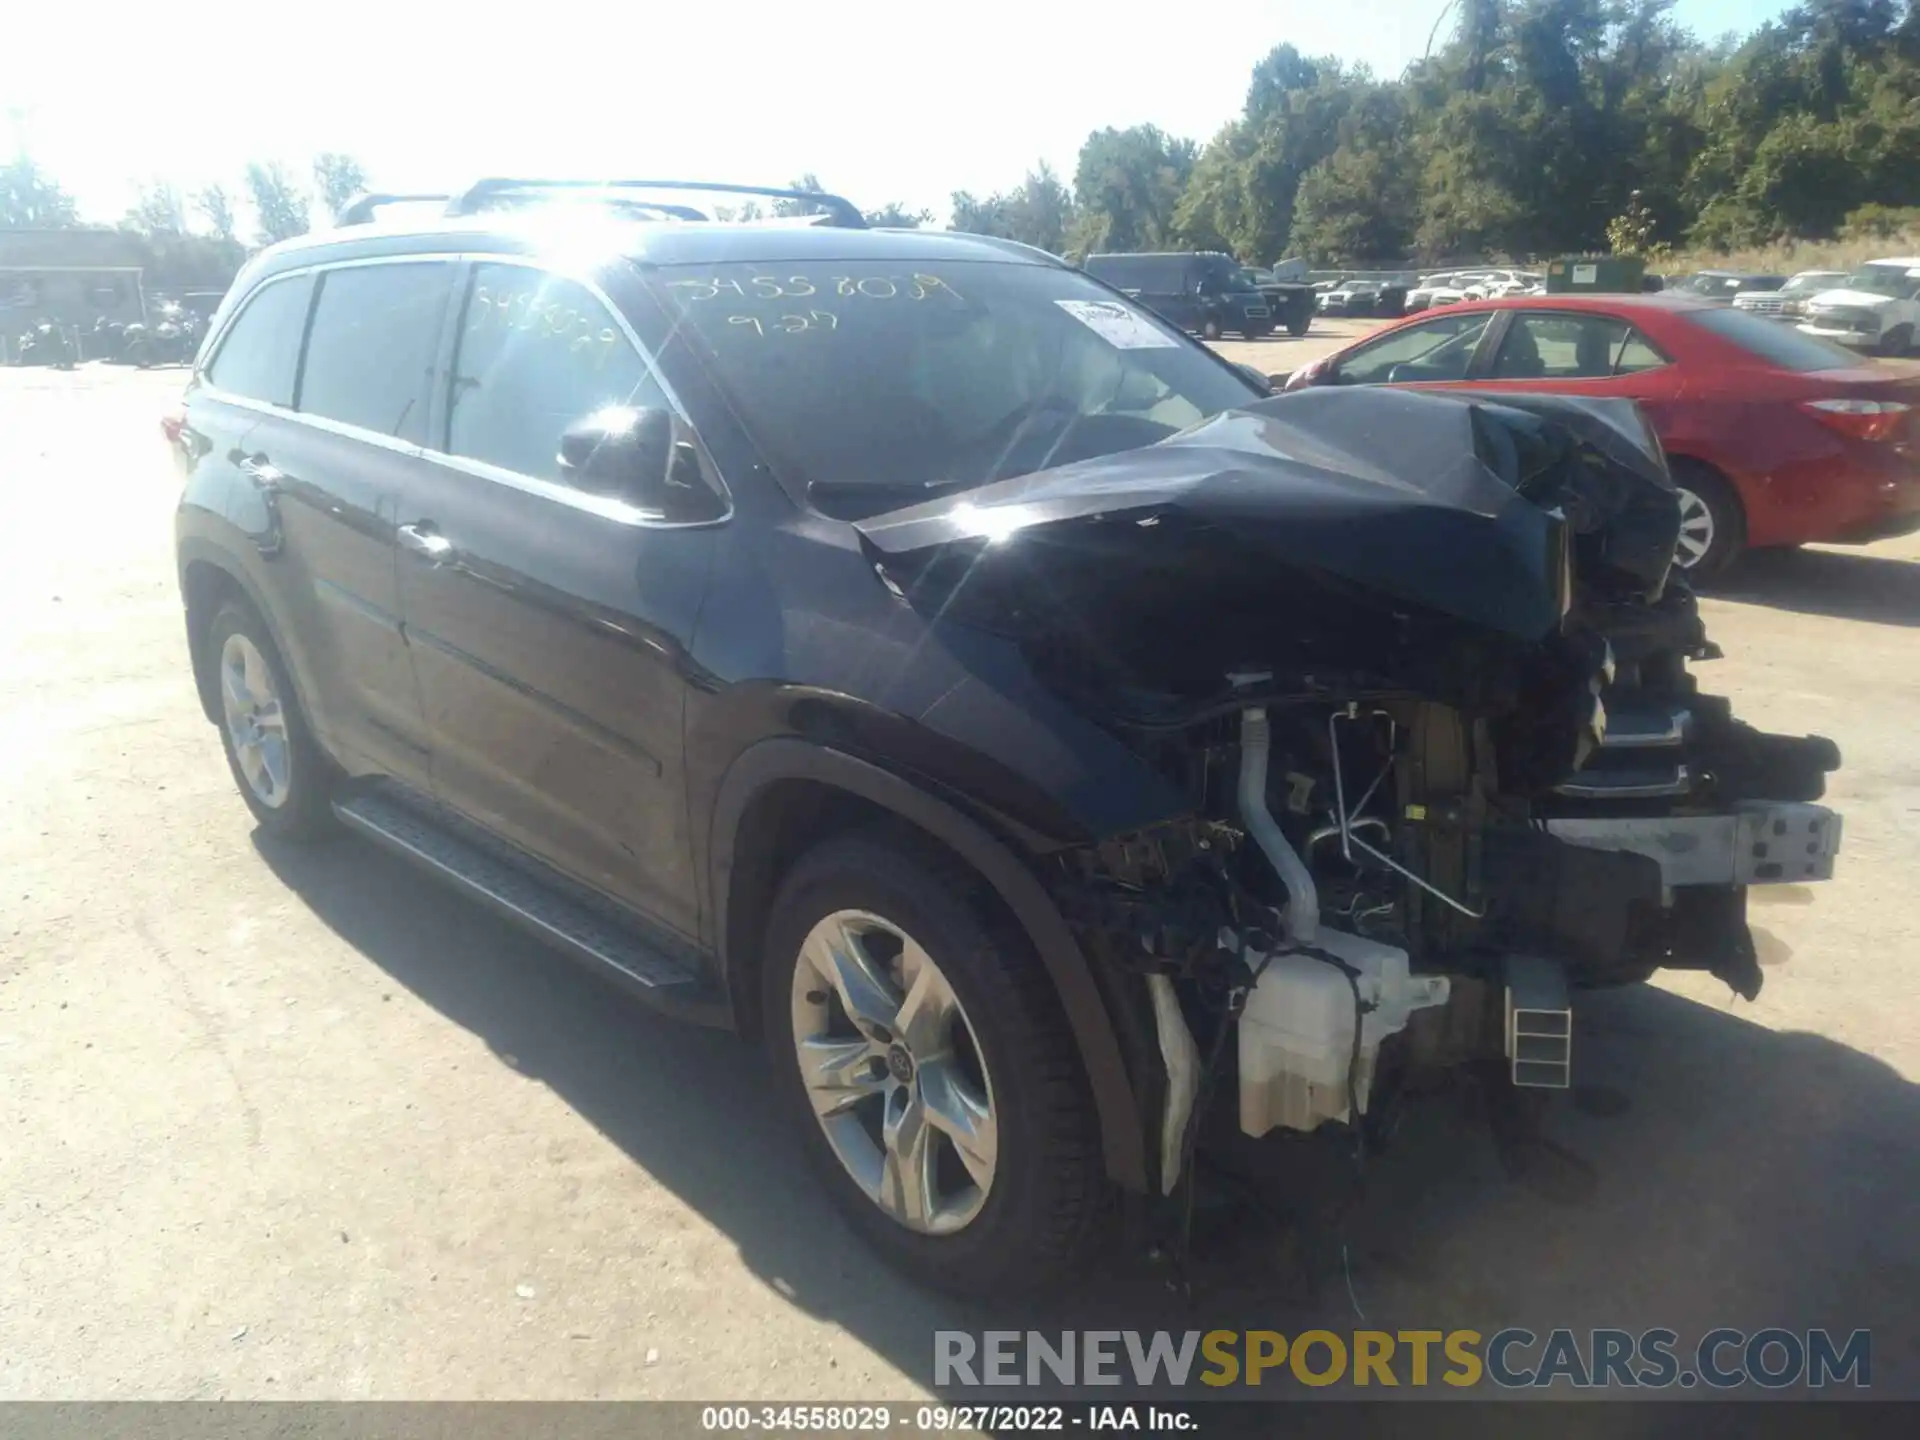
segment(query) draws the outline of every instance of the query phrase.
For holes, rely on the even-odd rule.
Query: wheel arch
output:
[[[180,537],[176,553],[192,671],[199,698],[209,721],[219,724],[221,713],[215,673],[204,650],[208,623],[224,601],[237,598],[258,616],[280,658],[297,702],[322,752],[331,756],[333,750],[314,708],[309,703],[310,677],[304,666],[304,658],[290,643],[264,588],[250,572],[246,564],[214,540],[196,535]]]
[[[191,668],[202,707],[209,721],[218,722],[220,714],[217,678],[206,650],[206,636],[210,621],[224,603],[236,598],[260,616],[285,664],[286,648],[267,606],[240,566],[212,545],[188,543],[182,545],[179,557],[179,580],[184,609]]]
[[[1701,476],[1721,489],[1733,508],[1738,525],[1737,542],[1744,547],[1752,529],[1747,496],[1732,474],[1720,464],[1683,449],[1667,451],[1668,467],[1676,484],[1683,485],[1687,474]]]
[[[793,738],[774,738],[747,749],[729,768],[716,797],[708,858],[714,952],[738,1023],[749,1028],[757,1021],[759,938],[772,897],[785,871],[810,845],[864,819],[903,822],[952,854],[983,880],[1032,943],[1062,1004],[1095,1104],[1107,1174],[1120,1186],[1142,1193],[1147,1189],[1147,1163],[1142,1113],[1112,1018],[1084,953],[1047,891],[1027,865],[983,824],[899,775],[844,752]]]

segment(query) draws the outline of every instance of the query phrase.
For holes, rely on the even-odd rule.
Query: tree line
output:
[[[1537,257],[1607,248],[1610,223],[1644,247],[1741,248],[1784,238],[1830,238],[1847,228],[1919,228],[1920,176],[1920,0],[1805,0],[1746,37],[1701,41],[1673,23],[1672,0],[1455,0],[1451,39],[1393,80],[1280,43],[1253,68],[1242,112],[1203,146],[1146,125],[1089,134],[1069,185],[1043,162],[1006,193],[952,195],[953,227],[1014,238],[1059,254],[1194,247],[1224,249],[1253,264],[1297,254],[1321,263],[1483,256]]]
[[[366,169],[355,156],[324,151],[312,159],[310,191],[282,162],[251,162],[244,169],[241,186],[256,219],[249,235],[241,235],[234,190],[219,182],[187,193],[163,178],[137,183],[135,199],[116,227],[136,240],[145,254],[152,283],[184,289],[225,287],[250,251],[309,232],[315,222],[326,223],[369,187]],[[82,226],[75,198],[24,152],[0,167],[0,228],[99,228]],[[803,200],[779,200],[764,208],[756,203],[715,207],[717,219],[750,221],[766,213],[782,216],[805,214],[812,208]],[[932,221],[931,214],[896,201],[863,213],[871,225],[913,228]],[[819,179],[811,172],[789,183],[794,189],[821,190]]]
[[[1779,240],[1919,228],[1920,186],[1920,0],[1804,0],[1748,36],[1702,40],[1676,26],[1670,0],[1453,0],[1450,37],[1394,80],[1281,42],[1253,68],[1241,112],[1205,145],[1146,125],[1090,133],[1069,182],[1043,162],[1005,193],[951,195],[952,227],[1019,240],[1056,253],[1217,247],[1255,264],[1298,254],[1322,264],[1499,255],[1525,259],[1607,248],[1729,250]],[[163,180],[144,184],[122,224],[154,249],[164,269],[234,268],[244,253],[231,190],[218,184],[184,195]],[[248,240],[263,245],[307,230],[315,205],[329,217],[367,183],[354,157],[330,152],[313,159],[311,192],[279,163],[249,164],[242,181],[257,222]],[[74,200],[23,155],[0,169],[0,225],[75,225]],[[915,227],[933,218],[895,201],[866,213],[871,224]],[[745,220],[763,212],[752,203],[722,212]],[[804,202],[776,201],[776,215],[805,210]],[[810,173],[795,188],[820,188]]]
[[[325,151],[313,158],[311,192],[280,162],[256,162],[246,165],[241,182],[256,217],[252,233],[241,236],[234,190],[219,182],[187,193],[163,178],[138,183],[135,199],[116,227],[133,237],[144,254],[152,282],[180,289],[225,287],[250,250],[307,232],[316,203],[330,217],[367,186],[365,168],[351,155]],[[0,167],[0,227],[44,229],[83,228],[75,199],[24,152]]]

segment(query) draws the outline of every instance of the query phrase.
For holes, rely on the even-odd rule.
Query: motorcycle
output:
[[[152,327],[136,322],[125,327],[122,356],[127,361],[143,369],[158,364],[183,364],[191,362],[198,347],[199,329],[197,318],[186,312],[162,311],[162,318]]]
[[[75,347],[71,338],[65,330],[50,323],[43,323],[22,334],[19,350],[19,364],[26,366],[43,366],[63,370],[73,370],[77,359]]]
[[[104,317],[97,318],[92,330],[86,337],[85,358],[91,360],[119,361],[123,355],[125,343],[124,339],[125,325],[118,322],[110,321]]]
[[[144,323],[135,321],[126,325],[121,335],[122,345],[120,357],[124,363],[132,364],[140,368],[146,368],[155,363],[156,347],[152,334]]]

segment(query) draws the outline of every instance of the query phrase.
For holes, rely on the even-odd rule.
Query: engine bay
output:
[[[1840,844],[1840,817],[1817,803],[1840,756],[1830,740],[1764,733],[1736,719],[1727,700],[1701,692],[1691,667],[1717,658],[1691,589],[1672,571],[1680,508],[1659,441],[1630,402],[1337,387],[1304,391],[1230,412],[1148,448],[1064,466],[857,523],[880,577],[917,607],[1006,638],[1053,696],[1118,740],[1177,796],[1176,814],[1059,850],[1050,879],[1064,915],[1113,987],[1109,1006],[1138,1016],[1141,1090],[1156,1096],[1163,1193],[1188,1169],[1196,1110],[1230,1069],[1245,1134],[1358,1126],[1386,1077],[1493,1061],[1522,1089],[1565,1089],[1574,1074],[1572,1008],[1579,991],[1644,981],[1661,967],[1707,970],[1750,999],[1762,982],[1745,911],[1749,885],[1828,879]]]

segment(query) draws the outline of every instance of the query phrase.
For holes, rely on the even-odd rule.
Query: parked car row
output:
[[[1679,289],[1665,294],[1523,296],[1449,306],[1445,314],[1412,317],[1291,374],[1284,387],[1382,384],[1634,399],[1663,443],[1682,500],[1683,524],[1676,562],[1702,576],[1724,569],[1745,547],[1791,546],[1816,542],[1862,543],[1920,529],[1920,365],[1872,364],[1817,335]]]
[[[1797,273],[1776,284],[1777,277],[1761,277],[1763,282],[1744,287],[1734,294],[1730,303],[1736,308],[1769,318],[1797,323],[1805,315],[1807,302],[1815,295],[1842,285],[1848,277],[1845,271],[1811,270]]]
[[[1913,353],[1920,330],[1920,256],[1873,261],[1852,272],[1841,285],[1809,296],[1798,328],[1806,334],[1891,357],[1902,357]]]
[[[1720,269],[1705,269],[1693,273],[1665,288],[1674,292],[1711,303],[1732,305],[1740,294],[1764,294],[1780,291],[1788,278],[1784,276]]]
[[[1396,317],[1404,313],[1408,289],[1404,283],[1392,280],[1348,279],[1335,282],[1318,293],[1317,308],[1321,313],[1332,315]]]
[[[1850,273],[1837,270],[1809,270],[1786,276],[1717,269],[1698,271],[1670,287],[1675,292],[1707,303],[1723,305],[1798,327],[1807,334],[1857,349],[1897,358],[1911,354],[1920,335],[1920,257],[1900,257],[1871,261]]]
[[[1498,269],[1438,273],[1422,277],[1418,285],[1408,292],[1404,310],[1409,313],[1475,300],[1504,297],[1517,294],[1543,293],[1544,276],[1536,272],[1502,268]]]

